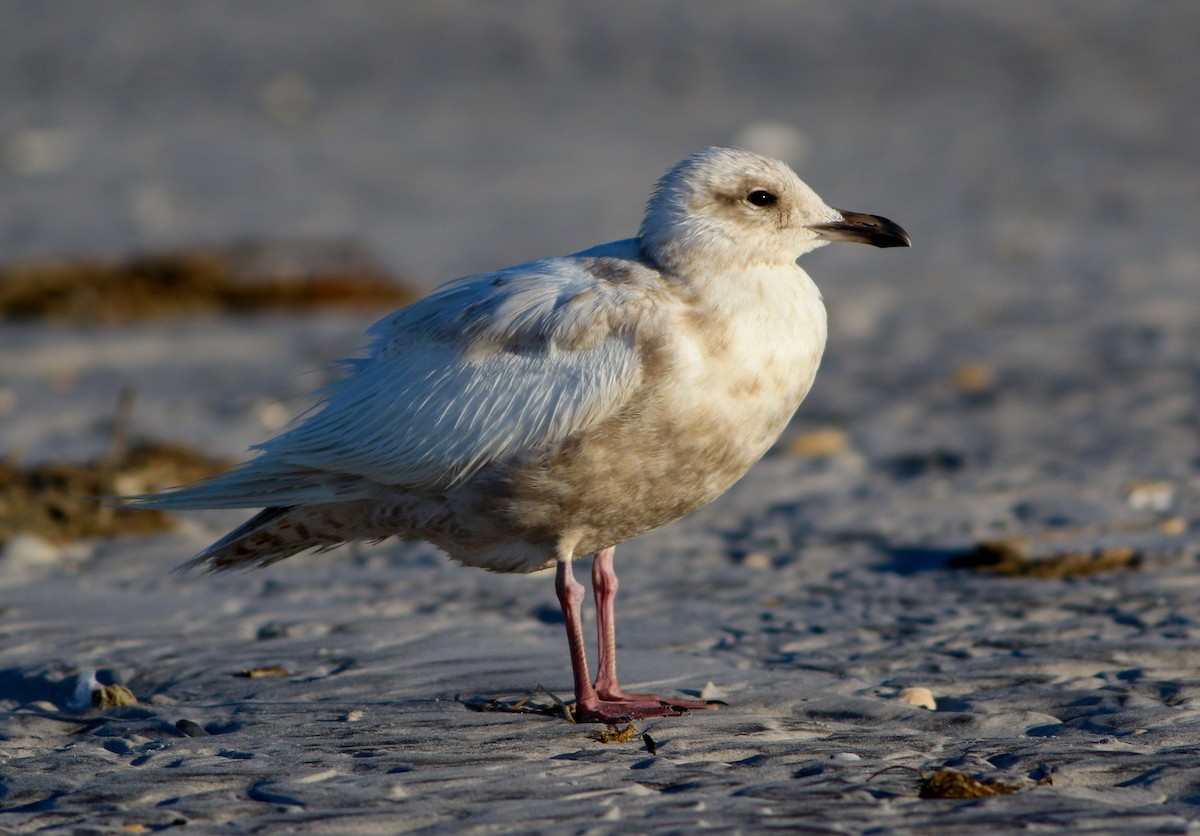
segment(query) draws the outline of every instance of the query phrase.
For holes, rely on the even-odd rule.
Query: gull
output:
[[[612,723],[713,707],[707,702],[625,692],[617,678],[614,604],[618,588],[613,547],[685,515],[717,498],[748,471],[777,440],[813,384],[826,340],[826,316],[819,290],[796,260],[830,241],[849,241],[884,247],[910,246],[905,230],[885,218],[830,208],[786,164],[739,149],[708,148],[676,164],[657,182],[637,237],[457,280],[373,325],[368,356],[346,361],[345,374],[325,390],[318,406],[289,430],[257,447],[258,456],[221,475],[164,493],[130,498],[135,506],[164,509],[265,508],[185,565],[214,571],[265,566],[305,550],[392,536],[429,541],[462,563],[499,572],[529,572],[556,566],[555,587],[566,625],[578,721]],[[584,588],[573,576],[572,561],[590,554],[598,632],[598,676],[589,676],[582,619]]]

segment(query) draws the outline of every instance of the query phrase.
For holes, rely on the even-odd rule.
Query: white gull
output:
[[[266,507],[259,514],[201,553],[189,564],[213,570],[265,566],[307,549],[391,536],[428,540],[462,563],[502,572],[528,572],[555,565],[574,674],[575,716],[583,721],[614,722],[710,707],[702,702],[623,692],[616,675],[614,546],[710,503],[748,471],[780,435],[813,383],[826,341],[826,317],[819,290],[795,260],[829,241],[855,241],[882,247],[910,245],[908,235],[890,220],[830,208],[783,163],[740,150],[711,147],[677,164],[658,182],[637,237],[456,281],[374,325],[370,355],[347,362],[347,374],[327,389],[319,409],[293,428],[259,447],[259,456],[213,479],[158,495],[132,498],[137,506],[169,509]],[[581,617],[584,588],[573,578],[572,560],[595,554],[592,571],[599,635],[598,677],[589,676]]]

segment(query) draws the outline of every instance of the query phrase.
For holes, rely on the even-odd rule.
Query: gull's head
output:
[[[738,149],[708,148],[678,163],[661,178],[648,204],[640,232],[643,251],[662,267],[680,269],[699,264],[722,264],[732,266],[793,263],[800,255],[832,241],[852,241],[883,247],[911,245],[903,228],[885,218],[832,209],[783,162]]]

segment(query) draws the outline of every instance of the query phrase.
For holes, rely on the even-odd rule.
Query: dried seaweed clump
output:
[[[11,462],[0,461],[0,544],[17,534],[33,534],[51,543],[63,544],[86,538],[151,533],[173,528],[172,518],[163,511],[112,507],[97,499],[122,494],[150,492],[199,479],[227,469],[230,462],[200,453],[178,444],[142,442],[134,445],[120,458],[106,457],[81,465],[63,462],[52,462],[25,468]]]
[[[594,740],[598,742],[607,744],[614,743],[624,743],[632,741],[638,732],[632,724],[628,724],[624,729],[618,729],[614,726],[609,726],[604,729],[589,732],[589,736]]]
[[[118,684],[112,685],[99,685],[91,694],[91,706],[98,708],[104,708],[137,705],[138,700],[128,687]]]
[[[417,295],[380,269],[362,249],[350,243],[300,242],[246,242],[227,246],[198,247],[141,255],[118,261],[97,258],[55,259],[14,263],[0,266],[0,320],[38,319],[59,322],[116,324],[185,316],[328,307],[397,307],[413,302]]]
[[[1149,559],[1196,552],[1195,536],[1189,533],[1188,522],[1179,516],[1072,528],[1052,528],[1022,535],[977,541],[970,550],[951,557],[946,565],[950,568],[966,568],[997,575],[1016,576],[1048,579],[1079,576],[1114,570],[1135,570]]]
[[[1135,569],[1141,564],[1142,557],[1135,549],[1127,546],[1116,546],[1086,551],[1068,551],[1046,555],[1030,556],[1019,538],[977,542],[971,551],[954,557],[947,564],[952,568],[967,568],[998,575],[1044,578],[1061,578],[1092,574],[1118,569]]]
[[[925,799],[973,799],[1001,795],[1013,794],[1021,789],[1018,785],[999,781],[994,779],[979,779],[954,770],[944,769],[922,778],[919,791],[919,797]]]

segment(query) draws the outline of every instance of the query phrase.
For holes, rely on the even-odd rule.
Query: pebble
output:
[[[1175,486],[1172,482],[1164,480],[1136,480],[1128,483],[1124,488],[1126,499],[1131,508],[1138,510],[1163,511],[1169,510],[1175,502]]]
[[[961,392],[975,394],[981,393],[991,390],[994,385],[995,375],[992,367],[982,363],[969,363],[958,366],[953,372],[952,379],[954,387]]]
[[[198,723],[188,719],[181,719],[176,722],[175,726],[178,731],[184,735],[190,737],[199,737],[208,736],[208,732],[203,729]]]
[[[844,431],[834,428],[823,428],[796,435],[788,441],[786,447],[790,454],[804,458],[819,458],[831,456],[846,451],[849,446],[849,440],[847,435]]]
[[[1188,524],[1186,519],[1179,517],[1173,517],[1162,521],[1160,528],[1164,533],[1172,535],[1178,535],[1186,533],[1188,529]]]
[[[933,694],[929,689],[922,687],[911,687],[903,689],[899,692],[898,696],[901,701],[913,706],[920,707],[933,711],[937,709],[937,705],[936,700]]]
[[[771,568],[772,564],[770,557],[761,552],[750,552],[743,557],[740,564],[748,568],[761,569],[766,569]]]

